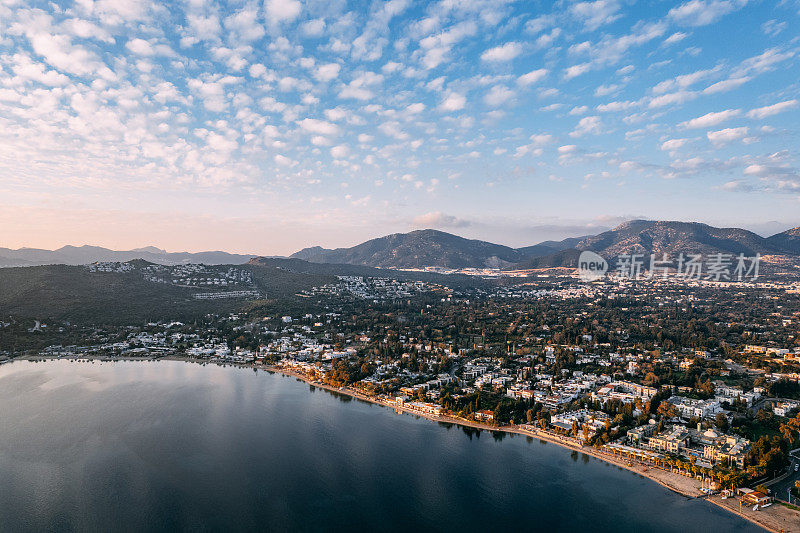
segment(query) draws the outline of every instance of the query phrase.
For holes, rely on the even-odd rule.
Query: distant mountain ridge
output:
[[[610,260],[621,255],[637,254],[648,255],[710,254],[719,253],[754,255],[800,256],[800,226],[765,238],[742,228],[720,228],[696,222],[633,220],[596,235],[568,238],[561,241],[546,241],[529,246],[514,248],[481,240],[469,239],[438,230],[428,229],[393,234],[369,240],[349,248],[326,249],[320,246],[305,248],[291,255],[289,259],[296,259],[318,264],[354,265],[386,269],[408,269],[434,267],[458,269],[469,268],[529,269],[576,266],[578,256],[583,249],[593,251]],[[168,252],[151,246],[125,251],[116,251],[94,246],[65,246],[54,251],[30,248],[12,249],[0,248],[0,267],[29,266],[56,264],[75,265],[88,264],[99,261],[130,261],[136,259],[167,265],[191,263],[218,264],[245,264],[257,255],[234,254],[218,251],[192,253],[184,252]]]
[[[211,265],[224,264],[245,264],[253,255],[234,254],[221,251],[213,251],[192,253],[188,252],[167,252],[152,246],[124,251],[117,251],[95,246],[72,246],[68,245],[55,250],[49,250],[30,248],[11,249],[7,248],[0,248],[0,267],[32,266],[58,264],[71,265],[79,265],[90,264],[95,262],[116,261],[122,262],[140,259],[154,263],[168,265],[173,265],[189,263],[202,263]]]
[[[595,252],[609,260],[622,255],[638,254],[648,257],[655,253],[659,258],[666,254],[669,258],[674,260],[680,255],[700,254],[706,256],[719,253],[736,255],[741,254],[750,257],[757,255],[800,255],[800,227],[766,238],[762,237],[750,231],[739,228],[719,228],[702,223],[695,222],[632,220],[600,234],[584,238],[573,246],[576,253],[568,254],[562,253],[562,261],[556,261],[554,256],[531,258],[517,266],[524,268],[543,268],[549,266],[573,267],[577,265],[578,252],[586,250]]]
[[[742,228],[720,228],[696,222],[633,220],[597,235],[545,242],[520,248],[513,248],[484,241],[467,239],[441,231],[428,229],[390,235],[370,240],[349,248],[328,249],[317,246],[303,249],[290,257],[317,263],[347,264],[386,268],[421,268],[426,267],[528,269],[559,267],[575,267],[581,250],[591,250],[608,259],[631,254],[676,256],[694,254],[709,255],[717,253],[756,255],[800,255],[800,228],[796,228],[765,238]]]
[[[318,246],[304,249],[289,257],[319,263],[355,264],[382,268],[420,268],[432,266],[447,268],[497,268],[514,264],[524,259],[526,255],[513,248],[484,241],[463,238],[449,233],[431,229],[426,229],[403,233],[397,233],[373,239],[349,248],[326,249]]]

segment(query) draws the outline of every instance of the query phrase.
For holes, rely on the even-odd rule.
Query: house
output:
[[[650,448],[655,450],[679,454],[681,449],[689,447],[690,437],[688,429],[682,426],[673,426],[672,428],[656,435],[651,436],[647,445]]]
[[[742,503],[746,505],[763,505],[771,502],[772,498],[768,495],[761,492],[743,488],[738,491],[743,494]]]
[[[778,416],[786,417],[794,410],[800,407],[800,402],[794,401],[785,401],[777,402],[773,407],[773,413]]]
[[[494,421],[494,412],[490,410],[479,410],[474,413],[474,415],[477,420],[488,421]]]
[[[702,418],[707,418],[712,417],[721,411],[721,407],[719,401],[715,400],[698,400],[680,396],[671,396],[667,401],[675,406],[676,409],[681,416],[688,419],[693,417]]]

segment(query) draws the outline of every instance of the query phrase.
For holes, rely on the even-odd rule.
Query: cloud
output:
[[[512,60],[522,53],[522,47],[520,43],[514,42],[510,42],[487,50],[480,55],[482,61],[487,62],[506,62]]]
[[[745,76],[746,77],[732,78],[715,83],[702,90],[704,94],[715,94],[729,91],[737,88],[751,80],[752,78]]]
[[[584,74],[589,71],[591,67],[591,63],[584,63],[580,64],[577,64],[569,67],[564,70],[564,74],[563,76],[565,80],[568,80]]]
[[[708,132],[707,135],[708,139],[715,145],[719,146],[736,140],[744,139],[748,134],[748,127],[738,127],[736,128],[729,128],[721,130]]]
[[[798,103],[798,100],[792,99],[752,110],[747,113],[748,118],[760,119],[778,114],[790,109],[797,107]]]
[[[570,134],[571,137],[580,137],[589,134],[597,134],[601,133],[602,122],[599,116],[588,116],[581,119],[575,129]]]
[[[602,26],[610,23],[618,19],[622,16],[619,12],[620,7],[619,2],[612,0],[598,0],[590,2],[579,2],[570,6],[570,13],[575,17],[583,22],[587,31],[593,31]]]
[[[303,130],[309,133],[324,135],[337,135],[339,132],[339,126],[333,123],[322,120],[310,118],[305,118],[297,122],[297,123]]]
[[[698,93],[691,91],[680,90],[675,92],[664,94],[650,98],[648,105],[649,108],[657,108],[675,104],[682,104],[694,99],[698,96]]]
[[[677,32],[670,35],[667,39],[663,40],[665,45],[669,45],[677,43],[682,41],[688,37],[689,35],[683,32]]]
[[[741,77],[751,73],[760,74],[774,69],[777,64],[792,58],[795,54],[793,51],[783,52],[776,48],[771,48],[759,55],[744,60],[734,72],[733,75],[736,77]]]
[[[301,3],[297,0],[266,0],[264,6],[268,21],[275,23],[286,22],[290,22],[296,19],[299,15],[302,9]]]
[[[458,93],[452,93],[448,94],[442,101],[438,106],[440,110],[447,112],[457,111],[463,109],[466,104],[466,97]]]
[[[126,43],[126,47],[135,54],[143,56],[149,56],[154,55],[155,51],[150,43],[142,39],[137,38],[131,40]]]
[[[547,76],[549,72],[547,69],[542,68],[534,70],[522,75],[517,78],[517,83],[521,86],[527,87],[540,81]]]
[[[689,26],[702,26],[710,24],[717,21],[725,15],[734,11],[742,5],[746,4],[746,0],[729,1],[725,0],[692,0],[672,9],[668,13],[668,17],[679,24]]]
[[[330,149],[331,156],[335,159],[342,159],[346,158],[349,154],[349,147],[345,145],[338,145]]]
[[[305,22],[301,25],[301,30],[305,36],[312,37],[318,37],[322,36],[326,28],[326,24],[324,19],[312,19]]]
[[[515,93],[506,87],[498,85],[491,88],[489,92],[484,97],[484,102],[491,107],[498,107],[514,99]]]
[[[454,216],[445,214],[439,211],[432,211],[427,213],[419,215],[412,220],[412,224],[414,227],[451,228],[463,228],[471,225],[470,221],[458,218]]]
[[[681,127],[689,129],[696,129],[714,126],[739,115],[741,111],[737,109],[731,109],[718,112],[712,112],[688,121],[686,121],[680,124]]]
[[[317,67],[314,73],[314,77],[318,80],[324,82],[328,82],[338,77],[341,67],[338,63],[328,63]]]
[[[231,15],[225,19],[224,24],[225,28],[229,30],[237,41],[248,43],[261,39],[266,34],[266,30],[258,21],[259,17],[257,9],[251,7],[245,8]]]
[[[659,148],[663,151],[674,151],[684,146],[690,139],[681,138],[679,139],[671,139],[663,142]]]

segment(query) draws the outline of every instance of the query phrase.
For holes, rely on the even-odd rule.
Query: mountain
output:
[[[667,254],[671,255],[727,253],[736,254],[743,253],[748,256],[757,254],[781,253],[780,249],[770,243],[764,238],[750,231],[738,228],[718,228],[702,223],[690,222],[634,220],[622,224],[612,230],[582,240],[575,248],[582,250],[590,250],[606,257],[614,257],[625,254]]]
[[[800,254],[800,227],[795,227],[795,228],[776,234],[766,239],[770,244],[782,250],[795,254]]]
[[[743,254],[748,257],[754,256],[758,253],[764,255],[791,255],[800,254],[800,230],[790,230],[767,239],[747,230],[736,228],[718,228],[703,223],[691,222],[634,220],[622,224],[613,229],[594,236],[586,237],[573,244],[572,251],[563,249],[546,256],[535,256],[518,264],[517,268],[541,268],[557,266],[576,267],[579,251],[590,250],[610,260],[622,255],[640,254],[647,258],[653,253],[660,258],[665,254],[671,259],[676,260],[680,254],[697,254],[708,256],[718,253],[738,255]]]
[[[382,268],[419,268],[433,266],[448,268],[479,268],[490,267],[495,268],[509,265],[523,260],[526,256],[518,250],[505,246],[478,240],[468,239],[437,230],[426,229],[403,233],[398,233],[370,240],[350,248],[325,249],[320,247],[306,248],[292,255],[291,258],[302,259],[312,262],[363,265]]]
[[[580,242],[589,236],[585,236],[581,237],[568,238],[561,241],[556,241],[548,240],[535,245],[520,248],[516,249],[526,257],[531,258],[545,257],[561,251],[576,248]]]
[[[110,261],[122,262],[138,259],[145,260],[156,264],[173,265],[189,263],[201,263],[213,265],[222,264],[245,264],[253,255],[232,254],[220,251],[213,251],[193,253],[183,252],[168,252],[151,246],[125,251],[117,251],[95,246],[72,246],[68,245],[55,250],[48,250],[29,248],[12,249],[0,248],[0,267],[28,266],[57,264],[72,265],[80,265]]]

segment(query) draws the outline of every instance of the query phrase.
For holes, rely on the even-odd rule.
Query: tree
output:
[[[727,417],[724,413],[718,413],[715,418],[715,424],[718,429],[723,432],[727,432],[729,428],[729,425]]]

